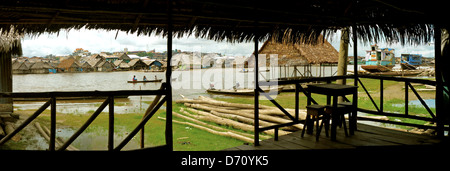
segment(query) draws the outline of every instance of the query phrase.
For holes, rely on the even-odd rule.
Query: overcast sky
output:
[[[39,56],[43,57],[49,54],[60,56],[71,54],[77,48],[82,48],[93,53],[123,51],[125,47],[130,51],[144,50],[149,51],[154,49],[158,52],[166,51],[166,46],[167,40],[159,36],[138,36],[135,34],[128,34],[124,32],[118,32],[116,39],[116,31],[92,30],[81,29],[68,31],[62,30],[59,34],[42,34],[39,36],[27,36],[22,40],[23,55],[28,57]],[[210,40],[196,38],[192,36],[173,40],[173,49],[179,49],[183,51],[215,52],[231,56],[250,56],[254,49],[254,43],[237,43],[233,44],[225,42],[217,42]],[[390,45],[382,42],[378,44],[380,48],[387,47],[396,49],[396,57],[403,53],[419,53],[426,57],[434,57],[434,47],[429,45],[413,46],[407,46],[403,47],[398,44]],[[358,56],[365,56],[365,50],[371,49],[369,42],[365,45],[358,43]],[[340,33],[336,33],[331,40],[331,44],[339,51],[339,41]],[[353,56],[353,50],[349,46],[349,56]]]

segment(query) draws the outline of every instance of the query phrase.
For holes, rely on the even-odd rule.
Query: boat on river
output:
[[[416,70],[418,66],[420,66],[422,63],[422,55],[420,54],[401,54],[401,68],[404,70]]]
[[[140,83],[155,82],[160,82],[163,80],[161,79],[156,79],[154,80],[137,81],[127,81],[127,83]]]
[[[216,94],[223,94],[234,95],[238,95],[253,96],[254,94],[254,89],[250,89],[245,88],[241,89],[211,89],[205,90],[209,93]],[[283,88],[281,87],[274,87],[270,88],[262,88],[262,89],[264,92],[272,94],[273,93],[278,94],[281,92]]]
[[[375,44],[376,45],[371,45],[371,50],[366,51],[366,55],[365,59],[366,61],[365,65],[363,65],[360,67],[369,72],[387,72],[391,71],[395,64],[395,49],[389,48],[380,48]]]

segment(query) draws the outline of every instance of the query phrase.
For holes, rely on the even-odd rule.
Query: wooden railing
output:
[[[50,135],[49,150],[52,151],[58,150],[59,151],[65,150],[97,117],[108,105],[109,107],[108,143],[108,151],[118,151],[122,149],[138,132],[144,128],[144,126],[148,121],[166,101],[167,90],[166,92],[167,83],[163,83],[160,89],[156,90],[133,90],[111,91],[87,91],[65,92],[43,92],[21,93],[0,93],[0,96],[15,98],[50,98],[44,104],[11,133],[4,137],[0,141],[0,146],[4,144],[39,116],[44,111],[50,106]],[[56,133],[56,117],[57,119],[56,109],[57,97],[94,97],[98,98],[102,97],[106,99],[79,129],[62,145],[57,150],[55,145]],[[141,121],[125,139],[114,148],[114,98],[118,96],[141,96],[143,95],[155,95],[156,97],[152,105],[149,106]],[[153,148],[172,149],[172,144],[166,143],[167,144]],[[166,137],[172,137],[172,133],[166,131]],[[166,126],[173,124],[169,121],[166,121]],[[143,131],[141,135],[143,137]]]
[[[436,81],[421,79],[408,78],[396,77],[378,76],[364,75],[360,75],[357,80],[359,84],[364,90],[368,96],[376,110],[372,110],[360,108],[358,108],[358,111],[376,115],[388,116],[395,117],[406,118],[425,121],[436,123],[436,115],[425,102],[423,99],[411,83],[419,83],[425,85],[429,85],[436,86]],[[388,80],[400,82],[404,82],[404,113],[395,113],[388,111],[384,111],[384,91],[383,89],[385,80]],[[409,104],[409,90],[411,90],[427,111],[430,117],[418,116],[409,114],[408,106]],[[369,92],[366,88],[360,78],[376,79],[380,80],[379,97],[379,105],[377,105]],[[410,126],[414,127],[432,129],[436,129],[436,126],[430,125],[425,125],[410,123],[388,120],[384,120],[369,118],[359,118],[361,119],[393,124],[400,125]],[[401,93],[401,90],[398,91]]]
[[[436,123],[437,122],[436,116],[411,84],[412,83],[420,83],[426,85],[436,85],[436,81],[429,80],[408,78],[394,77],[381,76],[359,75],[357,78],[353,75],[348,75],[344,76],[337,76],[313,78],[290,80],[272,81],[268,82],[264,81],[260,81],[258,85],[263,86],[286,85],[295,84],[295,115],[293,116],[289,113],[271,97],[263,92],[260,88],[257,89],[260,93],[268,99],[292,120],[292,122],[261,128],[255,126],[255,145],[258,145],[257,135],[261,132],[270,129],[275,129],[275,140],[277,140],[277,132],[280,127],[282,127],[300,123],[304,123],[304,118],[298,118],[299,102],[299,93],[301,92],[308,96],[307,90],[301,87],[300,83],[323,82],[330,83],[339,79],[356,79],[358,86],[364,90],[372,102],[376,110],[365,109],[358,106],[358,112],[363,112],[376,115],[389,116],[413,119],[427,121]],[[383,86],[384,80],[390,80],[405,83],[405,113],[395,113],[384,110],[383,106],[384,100],[384,95]],[[419,100],[430,116],[431,117],[418,116],[409,114],[408,105],[409,90],[411,90]],[[380,80],[380,105],[378,106],[363,83],[360,78],[376,79]],[[409,126],[421,128],[426,128],[437,129],[437,126],[433,125],[425,125],[388,120],[377,119],[365,117],[357,117],[358,120],[367,120],[386,123]],[[313,103],[317,104],[316,100],[311,97]],[[450,128],[446,127],[442,129],[448,130]],[[345,98],[346,102],[350,100]]]

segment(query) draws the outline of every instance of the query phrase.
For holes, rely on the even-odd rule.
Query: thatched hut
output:
[[[58,66],[57,67],[58,71],[61,72],[80,72],[81,70],[81,66],[77,63],[75,58],[71,57],[68,58],[63,60],[62,60]]]
[[[53,70],[53,67],[49,64],[47,62],[39,61],[37,62],[35,62],[30,68],[30,73],[37,74],[45,74],[49,73],[52,68]]]
[[[141,60],[139,59],[132,59],[129,63],[128,61],[128,65],[129,65],[131,70],[144,70],[148,68],[148,65]]]
[[[339,53],[327,40],[323,39],[316,44],[296,43],[295,44],[289,43],[282,43],[274,41],[270,39],[265,42],[259,50],[259,54],[266,54],[266,58],[269,59],[270,55],[274,54],[278,56],[278,65],[289,65],[293,66],[297,65],[320,64],[325,64],[323,63],[332,64],[338,64]],[[270,66],[270,60],[266,60],[268,61],[268,66]]]
[[[113,61],[115,62],[113,63],[115,67],[115,69],[123,71],[127,71],[130,70],[130,65],[126,62],[123,60],[115,60],[117,61]]]
[[[113,71],[115,67],[113,63],[110,62],[105,60],[105,61],[100,62],[96,67],[95,69],[96,71],[107,72]]]
[[[261,58],[264,54],[266,59],[265,61],[259,60],[260,66],[265,62],[267,67],[272,67],[272,69],[279,69],[280,78],[283,72],[285,77],[289,77],[292,76],[296,78],[299,76],[304,77],[330,76],[333,75],[333,69],[337,69],[336,65],[337,65],[339,57],[338,51],[326,40],[321,35],[321,39],[316,44],[296,43],[286,43],[274,41],[273,39],[268,39],[258,51]],[[249,67],[254,67],[254,57],[248,59]],[[330,70],[330,74],[325,74],[325,70]],[[315,66],[316,72],[312,71],[312,66]],[[288,69],[292,66],[291,70]],[[275,60],[270,58],[276,58]]]
[[[87,62],[85,60],[85,62],[81,64],[82,73],[83,72],[90,72],[94,71],[93,67]]]
[[[26,74],[30,73],[30,68],[33,64],[28,61],[23,61],[15,60],[12,64],[12,73],[15,74]]]

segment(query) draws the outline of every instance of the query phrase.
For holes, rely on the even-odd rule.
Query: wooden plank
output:
[[[315,134],[307,134],[302,138],[300,135],[301,131],[294,132],[286,135],[280,136],[278,141],[274,141],[274,139],[268,139],[260,142],[260,146],[244,145],[227,149],[228,150],[285,150],[290,149],[294,150],[311,149],[350,149],[359,147],[376,146],[393,146],[416,145],[427,145],[441,142],[439,140],[429,136],[421,135],[390,129],[358,123],[358,129],[354,135],[346,137],[342,128],[337,129],[337,141],[331,141],[329,137],[326,137],[323,130],[318,141],[316,141]]]
[[[416,137],[407,132],[402,132],[393,130],[376,128],[377,127],[371,126],[373,127],[369,127],[361,126],[366,128],[362,128],[363,130],[357,132],[364,132],[371,133],[373,138],[391,142],[400,144],[409,145],[418,145],[423,144],[423,142],[418,140],[424,139],[422,138]]]
[[[422,135],[408,132],[404,131],[401,131],[389,128],[385,128],[381,127],[373,126],[365,124],[359,124],[357,125],[361,125],[361,130],[378,132],[380,134],[388,136],[401,136],[407,138],[413,138],[426,139],[437,143],[440,140],[435,139],[435,137],[430,136],[426,135]]]

